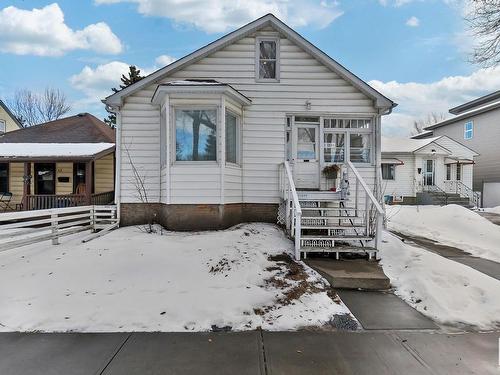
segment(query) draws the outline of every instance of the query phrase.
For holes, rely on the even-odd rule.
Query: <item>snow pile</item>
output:
[[[396,288],[396,294],[422,313],[443,324],[474,326],[483,329],[500,328],[500,281],[486,275],[469,267],[422,249],[408,245],[389,233],[384,232],[382,244],[380,251],[381,261],[384,271],[391,280],[392,285]]]
[[[109,149],[116,145],[112,143],[2,143],[0,149],[0,157],[9,157],[13,158],[18,157],[89,157]]]
[[[456,247],[477,256],[500,262],[500,226],[494,224],[469,209],[456,205],[449,205],[445,206],[387,206],[386,211],[389,229],[408,235],[418,236],[434,240],[446,245]]]
[[[149,234],[135,227],[122,228],[85,244],[80,243],[82,234],[62,239],[62,245],[54,246],[47,242],[0,253],[0,331],[80,331],[84,332],[115,331],[205,331],[215,329],[247,330],[259,327],[278,330],[323,325],[338,315],[350,314],[345,305],[328,297],[325,282],[318,274],[300,263],[291,262],[283,253],[291,253],[293,245],[276,226],[265,224],[247,224],[224,231],[190,233],[168,232]]]

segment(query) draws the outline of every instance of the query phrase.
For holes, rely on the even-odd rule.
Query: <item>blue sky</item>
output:
[[[473,39],[467,35],[463,15],[464,4],[458,0],[383,0],[343,1],[249,0],[236,6],[233,0],[209,0],[204,4],[178,5],[180,1],[166,0],[23,0],[0,0],[0,65],[5,73],[0,77],[0,98],[9,99],[16,89],[29,88],[36,91],[48,86],[62,89],[70,99],[75,113],[85,111],[104,117],[104,110],[99,100],[113,86],[117,86],[119,76],[129,63],[150,72],[175,58],[181,57],[262,14],[272,11],[312,42],[346,67],[400,104],[394,115],[384,121],[384,133],[391,135],[406,135],[413,119],[426,116],[430,112],[446,113],[448,107],[500,87],[500,71],[496,69],[482,69],[469,63],[467,54],[472,47]]]

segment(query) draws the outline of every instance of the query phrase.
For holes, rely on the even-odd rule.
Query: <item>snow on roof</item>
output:
[[[398,138],[392,138],[382,137],[381,149],[383,153],[410,153],[415,151],[431,143],[439,138],[439,137],[420,139]]]
[[[27,157],[31,158],[38,157],[91,157],[99,153],[109,149],[115,146],[113,143],[5,143],[0,145],[0,158],[20,158]]]
[[[214,80],[175,80],[177,81],[171,81],[164,84],[166,85],[226,85],[222,83]]]

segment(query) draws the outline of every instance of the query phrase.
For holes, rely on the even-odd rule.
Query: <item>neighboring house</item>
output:
[[[453,108],[449,112],[455,116],[439,123],[425,128],[425,132],[413,138],[421,138],[445,135],[480,153],[475,159],[473,186],[474,191],[481,192],[483,207],[491,207],[500,205],[500,150],[499,146],[500,134],[500,90]]]
[[[11,209],[25,210],[64,207],[96,203],[103,204],[112,203],[114,198],[114,162],[115,140],[114,130],[90,114],[85,113],[30,127],[16,130],[0,135],[0,194],[10,199],[9,205]]]
[[[392,196],[392,201],[410,204],[421,203],[432,203],[436,200],[426,200],[428,193],[439,198],[445,198],[444,203],[451,203],[478,204],[477,199],[472,190],[474,159],[478,153],[446,136],[441,136],[424,139],[416,139],[382,138],[382,191],[385,196]],[[445,201],[448,195],[449,202]]]
[[[5,103],[0,99],[0,135],[14,130],[21,129],[23,125],[19,121],[9,109]]]
[[[395,104],[328,56],[274,16],[269,14],[180,59],[105,99],[104,103],[117,114],[117,201],[122,225],[154,220],[171,229],[201,229],[222,228],[245,221],[276,221],[280,204],[283,209],[280,213],[282,222],[297,214],[297,209],[287,211],[283,205],[291,200],[285,161],[289,162],[300,198],[308,201],[311,215],[326,212],[322,205],[330,204],[338,210],[343,205],[338,191],[332,192],[333,185],[340,190],[340,177],[345,172],[354,191],[357,173],[363,180],[357,195],[350,195],[352,205],[365,186],[375,192],[380,178],[380,117],[389,113]],[[303,220],[303,224],[316,222],[333,247],[334,236],[325,220]],[[324,167],[335,163],[341,169],[334,181],[326,179],[321,172]],[[137,170],[140,174],[143,188],[138,188]],[[373,239],[372,232],[361,239]]]

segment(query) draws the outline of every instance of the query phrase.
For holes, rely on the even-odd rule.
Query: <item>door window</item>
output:
[[[316,160],[316,128],[312,127],[297,127],[297,159],[304,160]]]
[[[35,172],[36,182],[35,184],[36,194],[43,194],[47,195],[51,194],[55,194],[55,163],[35,163]]]
[[[424,185],[430,186],[434,185],[434,161],[432,160],[425,160],[424,165]]]

